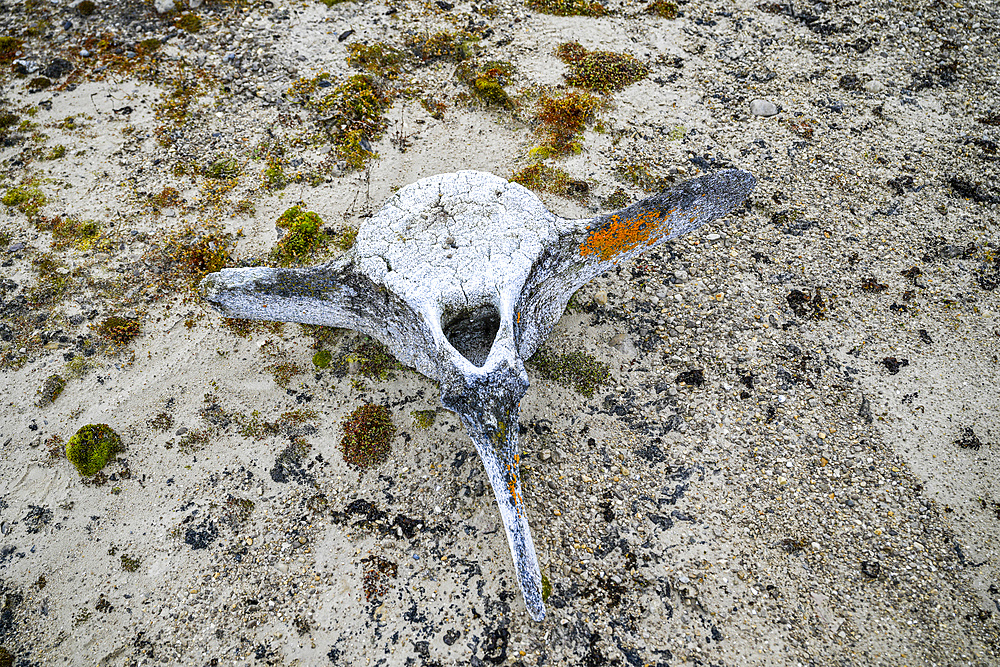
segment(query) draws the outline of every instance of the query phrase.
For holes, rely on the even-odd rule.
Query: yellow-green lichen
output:
[[[66,458],[76,467],[81,476],[90,477],[100,472],[115,455],[122,450],[122,443],[119,435],[107,424],[90,424],[81,428],[70,438],[65,447]]]

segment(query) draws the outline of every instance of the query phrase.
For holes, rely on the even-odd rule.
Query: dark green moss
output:
[[[28,92],[36,92],[42,90],[51,86],[52,82],[49,78],[42,76],[31,79],[27,85]]]
[[[490,61],[481,65],[473,61],[462,62],[456,70],[456,74],[470,89],[474,97],[488,106],[507,108],[513,108],[513,103],[504,89],[514,71],[513,67],[510,63],[501,61]]]
[[[227,157],[215,161],[204,170],[204,175],[209,178],[221,180],[232,179],[238,177],[240,171],[239,166],[235,158]]]
[[[282,266],[290,266],[294,264],[300,264],[312,257],[314,253],[326,244],[328,239],[326,235],[321,232],[322,219],[315,212],[303,210],[300,206],[294,206],[283,213],[276,222],[277,226],[285,231],[284,235],[271,254],[272,260]]]
[[[557,49],[557,56],[570,67],[571,73],[565,77],[569,84],[606,94],[620,90],[646,77],[649,72],[648,67],[630,55],[604,51],[589,51],[576,42],[561,44]]]
[[[82,476],[89,477],[95,475],[102,470],[115,455],[123,449],[120,437],[111,427],[105,424],[90,424],[79,429],[70,439],[65,448],[65,454],[67,459],[72,462]]]
[[[268,163],[263,173],[263,183],[266,188],[270,190],[279,190],[284,188],[288,184],[288,179],[284,171],[282,161],[278,158],[273,156],[268,158]]]
[[[17,53],[23,44],[23,41],[10,36],[5,35],[0,37],[0,63],[5,64],[9,64],[17,57]]]
[[[393,371],[399,367],[399,363],[382,343],[375,339],[365,336],[354,348],[352,352],[346,359],[352,370],[368,378],[382,381],[391,377]]]
[[[97,5],[90,0],[84,0],[75,7],[80,15],[85,17],[94,14],[97,9]]]
[[[528,0],[527,5],[536,11],[559,16],[606,16],[609,12],[601,3],[587,0]]]
[[[473,34],[462,31],[452,32],[442,31],[429,36],[412,38],[408,43],[409,47],[420,61],[426,63],[441,60],[449,60],[455,62],[461,62],[472,55],[473,45],[479,40]]]
[[[382,463],[388,458],[396,429],[386,406],[367,404],[356,409],[342,424],[344,434],[340,444],[345,462],[362,469],[366,469]]]
[[[556,354],[544,346],[532,357],[531,362],[544,378],[566,386],[571,386],[579,393],[589,398],[593,395],[596,388],[608,382],[610,378],[609,366],[597,360],[593,356],[581,351],[576,351],[564,354]]]
[[[44,407],[49,405],[54,402],[63,391],[66,385],[66,380],[59,375],[49,375],[43,385],[38,391],[39,397],[35,404],[39,407]]]
[[[38,215],[43,206],[47,203],[47,198],[37,186],[29,184],[9,189],[0,200],[0,202],[9,207],[15,208],[23,213],[29,218],[33,218]]]
[[[132,557],[122,553],[120,560],[122,569],[127,572],[134,572],[138,571],[142,560],[138,557]]]
[[[96,325],[91,327],[98,336],[114,347],[123,347],[127,345],[141,333],[141,324],[139,320],[117,316],[111,316],[106,318]]]
[[[435,421],[436,417],[436,410],[421,410],[419,411],[412,411],[410,413],[415,425],[419,428],[423,429],[427,429],[431,427]]]
[[[645,8],[644,12],[666,19],[675,19],[678,15],[678,5],[668,0],[654,0]]]
[[[355,43],[348,45],[348,56],[347,60],[350,65],[388,79],[397,79],[402,72],[403,52],[381,42],[370,45]]]
[[[191,33],[199,32],[202,26],[202,22],[198,15],[190,12],[181,15],[175,22],[175,26],[181,29]]]
[[[547,602],[552,593],[552,586],[550,581],[546,574],[543,571],[542,576],[542,582],[541,593],[543,602]]]
[[[588,123],[592,121],[596,112],[606,104],[602,99],[588,92],[570,92],[556,95],[544,95],[538,101],[536,107],[536,135],[542,143],[531,151],[533,157],[544,158],[582,152],[582,134]]]
[[[362,169],[369,161],[378,156],[370,144],[382,136],[389,122],[382,115],[389,107],[392,101],[388,94],[377,86],[369,75],[355,75],[321,99],[308,102],[308,106],[321,117],[327,132],[339,155],[352,169]]]

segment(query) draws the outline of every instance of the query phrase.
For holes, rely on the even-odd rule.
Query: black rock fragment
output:
[[[893,375],[897,374],[901,368],[909,365],[909,359],[898,359],[895,357],[886,357],[881,362],[888,370],[889,374]]]

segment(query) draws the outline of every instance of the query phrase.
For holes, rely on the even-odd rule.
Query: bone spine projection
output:
[[[594,277],[660,243],[689,232],[735,209],[751,192],[756,180],[746,171],[726,170],[686,182],[610,215],[576,220],[555,217],[529,190],[488,173],[465,171],[428,177],[403,188],[360,228],[354,247],[337,260],[316,267],[227,269],[208,275],[202,283],[202,295],[227,317],[295,322],[354,329],[381,340],[399,360],[440,383],[442,406],[458,413],[478,451],[493,488],[527,610],[536,621],[544,618],[540,569],[530,533],[519,474],[518,422],[520,401],[529,386],[523,360],[530,358],[554,328],[573,293]]]

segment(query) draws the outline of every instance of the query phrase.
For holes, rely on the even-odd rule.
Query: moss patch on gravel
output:
[[[395,435],[396,428],[391,419],[389,411],[385,406],[368,404],[358,408],[342,423],[343,435],[341,442],[341,448],[345,462],[362,469],[373,467],[385,461],[390,453],[391,442]]]
[[[74,464],[81,476],[90,477],[100,472],[115,455],[122,450],[122,443],[119,435],[107,424],[91,424],[83,427],[74,434],[67,443],[65,449],[66,458]]]

